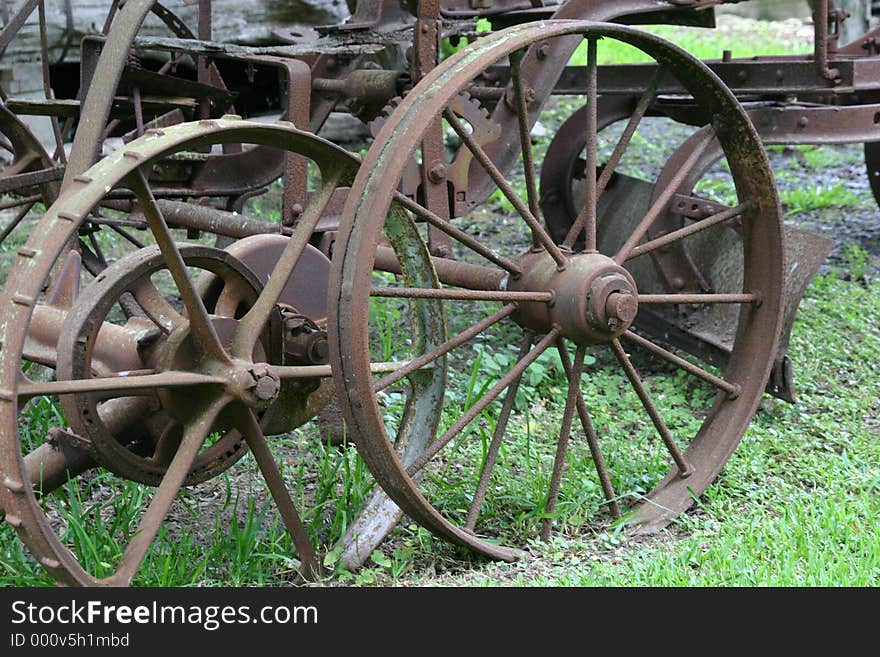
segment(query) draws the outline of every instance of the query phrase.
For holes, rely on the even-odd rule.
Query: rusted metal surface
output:
[[[194,32],[156,0],[112,2],[102,33],[82,40],[81,93],[75,100],[53,98],[43,3],[22,0],[0,35],[0,55],[35,10],[41,27],[42,97],[1,99],[0,128],[14,155],[0,175],[1,208],[15,214],[0,230],[2,243],[41,200],[48,206],[65,190],[17,259],[0,305],[0,476],[0,507],[50,573],[70,584],[128,584],[179,488],[219,474],[251,448],[298,551],[306,578],[318,574],[318,562],[264,437],[290,430],[318,414],[332,396],[332,374],[350,433],[380,485],[343,540],[342,562],[353,568],[371,553],[404,512],[442,536],[503,560],[518,553],[477,537],[480,510],[521,377],[545,349],[558,348],[569,381],[541,534],[549,535],[572,427],[580,421],[610,513],[621,514],[595,428],[579,388],[586,348],[607,348],[675,466],[635,515],[642,530],[659,528],[709,485],[741,437],[763,389],[791,401],[793,365],[785,353],[797,304],[831,244],[824,239],[780,226],[777,198],[759,138],[766,143],[864,143],[872,189],[880,199],[880,52],[875,34],[838,48],[841,13],[830,0],[814,2],[814,53],[698,63],[678,48],[632,29],[577,21],[714,26],[714,0],[575,0],[538,3],[521,0],[433,0],[415,3],[362,0],[346,23],[283,36],[281,44],[242,45],[213,41],[211,0],[201,0]],[[62,548],[34,497],[94,466],[159,488],[114,576],[98,581]],[[417,473],[502,394],[504,401],[467,519],[453,524],[425,499]],[[505,320],[524,329],[516,364],[450,427],[440,431],[448,355]],[[700,432],[685,449],[678,445],[620,340],[714,386],[720,399]],[[648,115],[705,128],[678,149],[653,185],[616,172],[640,121]],[[529,236],[520,253],[504,255],[456,222],[497,190],[509,200]],[[407,298],[414,357],[390,363],[370,361],[368,303]],[[34,451],[21,454],[14,405],[57,392],[70,425]],[[232,110],[258,69],[278,72],[279,112],[295,125],[247,125],[234,118],[207,120]],[[334,109],[373,123],[374,144],[350,193],[358,158],[313,137]],[[588,101],[559,131],[542,163],[532,150],[531,129],[550,95],[576,95]],[[740,204],[727,208],[693,192],[701,176],[723,156],[737,178]],[[397,436],[386,437],[375,394],[404,381],[411,397]],[[654,65],[599,66],[595,51],[599,37],[623,40],[653,56]],[[444,308],[470,302],[505,304],[461,332],[446,336]],[[277,224],[241,214],[245,202],[282,180],[282,216]],[[473,21],[484,16],[510,31],[491,34],[441,64],[441,38],[476,40]],[[94,232],[105,225],[140,250],[109,267]],[[172,228],[235,240],[224,250],[177,246]],[[597,134],[618,120],[628,122],[611,157],[600,161]],[[50,116],[54,142],[45,147],[20,118],[23,114]],[[170,274],[183,305],[175,308],[149,281],[157,267]],[[22,357],[55,370],[57,382],[30,381],[19,376]],[[125,131],[123,149],[89,170],[106,138]],[[247,67],[248,84],[228,89],[219,71],[227,64]],[[166,24],[174,38],[138,36],[150,11]],[[527,189],[521,198],[508,175],[521,160]],[[100,277],[84,296],[75,282],[82,268]],[[568,66],[570,55],[587,38],[587,66]],[[669,350],[673,346],[723,370],[718,375]],[[159,247],[146,248],[128,229],[150,230]],[[396,285],[373,285],[374,270],[396,274]],[[456,249],[467,249],[488,265],[455,259]],[[96,203],[127,218],[87,215]],[[175,74],[183,60],[196,62],[190,80]],[[165,62],[154,71],[140,64],[147,53]],[[107,319],[114,304],[127,316],[122,324]],[[69,157],[62,142],[79,119]],[[317,189],[310,189],[309,165],[321,170]],[[222,436],[208,448],[202,445],[211,430]],[[206,273],[197,287],[186,268]],[[190,146],[185,158],[162,155]],[[702,246],[685,250],[685,237]]]

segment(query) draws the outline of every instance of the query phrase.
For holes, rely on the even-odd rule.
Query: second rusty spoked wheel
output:
[[[202,482],[228,469],[249,449],[299,555],[303,576],[315,576],[318,566],[314,549],[270,448],[267,436],[286,433],[310,419],[330,395],[326,349],[310,341],[325,320],[323,288],[330,262],[308,242],[333,193],[352,178],[357,162],[350,154],[289,124],[258,124],[229,117],[155,130],[89,169],[47,212],[39,228],[19,252],[0,300],[4,319],[0,343],[0,508],[39,561],[60,583],[86,585],[128,585],[162,531],[164,520],[182,487]],[[184,162],[197,168],[207,160],[201,150],[229,143],[277,148],[307,159],[315,182],[298,224],[283,235],[254,235],[226,249],[176,243],[149,178],[160,162]],[[109,205],[142,214],[154,243],[118,259],[78,294],[79,256],[68,245],[94,210]],[[92,473],[67,481],[87,469],[113,475],[103,494],[91,485]],[[308,279],[318,271],[303,295],[295,290],[298,277]],[[62,495],[48,496],[49,488],[66,485]],[[112,540],[96,540],[101,530],[109,531]],[[307,324],[314,332],[292,330]]]
[[[638,502],[632,520],[644,528],[663,526],[690,505],[713,481],[741,439],[760,400],[775,353],[783,296],[783,257],[780,213],[773,178],[759,139],[735,97],[706,67],[676,46],[632,28],[579,21],[551,21],[505,29],[457,53],[418,84],[388,120],[364,162],[347,201],[332,277],[331,356],[337,387],[361,453],[380,484],[410,516],[439,535],[495,558],[514,559],[516,551],[498,544],[535,531],[547,538],[557,517],[574,524],[589,524],[603,505],[613,517],[633,498]],[[603,40],[615,40],[639,49],[660,64],[660,72],[639,107],[647,107],[664,75],[677,79],[691,95],[681,99],[705,118],[723,148],[739,201],[733,209],[662,236],[648,237],[648,231],[699,158],[699,148],[669,185],[626,227],[599,241],[600,202],[644,112],[636,112],[604,167],[598,166],[598,49]],[[537,181],[541,164],[533,151],[529,129],[540,114],[519,67],[527,50],[556,40],[585,40],[586,155],[585,200],[572,231],[557,245],[542,225]],[[698,294],[655,294],[639,288],[637,272],[640,257],[732,220],[741,232],[742,278],[734,285]],[[713,371],[638,333],[633,323],[646,306],[693,316],[725,307],[722,316],[736,327],[731,358],[725,371]],[[462,92],[478,92],[480,76],[488,70],[504,70],[509,63],[510,83],[502,101],[518,116],[519,134],[497,143],[479,143],[452,101]],[[467,192],[449,176],[447,208],[423,188],[465,159],[471,178],[489,177],[513,208],[514,220],[497,227],[485,214],[454,215],[467,207]],[[453,162],[429,161],[419,194],[404,197],[398,185],[411,158],[421,159],[436,128],[461,144]],[[454,239],[453,259],[430,257],[424,227],[427,223]],[[515,172],[500,169],[505,147],[519,147],[524,192],[510,184]],[[372,362],[395,361],[396,371],[377,378]],[[425,331],[409,331],[414,319]],[[547,374],[557,367],[559,380]]]

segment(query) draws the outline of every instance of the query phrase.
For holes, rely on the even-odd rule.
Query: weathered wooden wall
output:
[[[345,0],[214,0],[213,22],[215,39],[238,43],[260,43],[270,40],[272,30],[296,24],[327,24],[339,22],[349,15]],[[82,35],[99,31],[104,22],[111,0],[71,0],[69,4],[74,30],[74,43],[78,44]],[[62,53],[67,39],[67,0],[46,0],[48,41],[51,49],[50,58],[55,62]],[[34,61],[39,56],[39,33],[37,16],[35,11],[2,59],[5,67],[12,62]],[[164,0],[163,4],[181,17],[195,31],[198,4],[181,0]],[[143,30],[145,34],[167,34],[165,27],[153,16],[149,16]],[[21,0],[0,0],[11,12]],[[78,54],[75,48],[67,55],[76,58]]]

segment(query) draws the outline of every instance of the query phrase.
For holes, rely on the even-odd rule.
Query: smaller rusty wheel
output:
[[[350,154],[289,124],[258,124],[231,117],[176,126],[146,135],[95,165],[48,210],[37,231],[20,251],[0,300],[6,320],[0,332],[0,508],[42,565],[61,583],[85,585],[128,585],[137,573],[181,488],[202,482],[230,468],[247,450],[252,454],[302,561],[301,574],[311,578],[319,571],[315,551],[269,447],[267,436],[286,433],[310,419],[328,398],[331,388],[319,323],[325,322],[324,297],[329,261],[307,242],[335,191],[352,177],[357,162]],[[269,146],[306,158],[317,182],[297,226],[284,235],[260,235],[236,243],[227,251],[175,242],[149,179],[151,171],[163,161],[198,161],[202,149],[226,143]],[[65,248],[95,208],[115,199],[144,216],[154,243],[115,261],[78,294],[78,256]],[[105,504],[102,513],[67,519],[64,497],[40,495],[49,474],[56,485],[78,470],[97,466],[115,476],[114,481],[157,486],[152,494],[132,497],[136,512],[127,520],[112,516],[114,504]],[[90,553],[88,522],[103,523],[122,531],[119,554]],[[71,482],[65,490],[74,499],[94,492],[83,477]],[[48,427],[39,409],[51,408]]]
[[[410,516],[439,535],[495,558],[515,559],[516,550],[498,544],[507,537],[548,536],[563,507],[570,510],[567,522],[581,526],[605,515],[619,518],[625,498],[638,502],[631,520],[644,530],[662,526],[691,505],[716,477],[748,427],[768,376],[778,336],[783,291],[781,218],[772,174],[756,132],[732,93],[703,64],[672,44],[632,28],[575,21],[549,21],[506,29],[460,51],[420,82],[387,121],[362,166],[348,198],[333,267],[332,361],[338,392],[360,451],[380,484]],[[663,236],[646,237],[656,217],[667,209],[680,183],[699,159],[700,149],[654,199],[650,185],[642,206],[613,195],[609,183],[664,75],[676,78],[691,94],[687,99],[723,147],[738,198],[734,208]],[[541,113],[519,69],[532,47],[554,52],[554,40],[586,40],[585,196],[568,233],[555,241],[543,226],[537,180],[541,164],[530,139],[531,126]],[[714,287],[700,294],[659,294],[639,286],[637,272],[646,255],[735,218],[741,223],[742,277],[728,287]],[[660,65],[658,74],[604,168],[599,168],[598,49],[605,40],[617,40],[641,50]],[[633,326],[638,318],[657,306],[692,317],[720,307],[736,338],[726,370],[713,372],[645,338]],[[513,220],[487,220],[486,214],[468,213],[468,191],[448,177],[448,208],[423,188],[453,166],[448,161],[431,162],[418,193],[408,198],[399,183],[437,125],[461,144],[454,163],[468,165],[471,178],[490,178],[513,209]],[[474,89],[483,72],[508,66],[511,77],[503,105],[518,118],[519,132],[482,145],[453,102],[461,92]],[[454,239],[456,260],[430,256],[424,223]],[[640,208],[617,229],[599,236],[600,212],[623,205]],[[518,138],[524,191],[510,183],[518,173],[504,168],[506,147]],[[556,368],[561,381],[547,374]]]

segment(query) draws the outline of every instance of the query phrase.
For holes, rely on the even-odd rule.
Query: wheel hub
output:
[[[266,363],[249,363],[242,361],[237,361],[231,366],[233,370],[229,375],[227,391],[250,408],[258,410],[266,410],[277,398],[281,389],[281,382],[279,378]]]
[[[553,293],[554,299],[551,303],[531,302],[522,303],[513,318],[524,327],[545,333],[557,325],[563,336],[579,344],[596,344],[607,343],[623,334],[632,324],[638,312],[637,289],[635,281],[628,271],[606,256],[596,253],[584,253],[572,256],[563,270],[559,270],[555,262],[547,252],[529,252],[519,259],[524,274],[508,285],[510,290]]]

